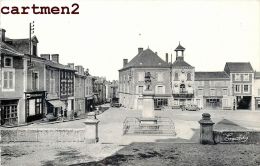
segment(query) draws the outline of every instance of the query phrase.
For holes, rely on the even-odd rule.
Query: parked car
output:
[[[106,101],[106,103],[111,103],[111,98],[107,98]]]
[[[186,109],[184,110],[191,111],[197,111],[201,109],[196,105],[192,104],[193,105],[188,105],[184,107]]]
[[[121,107],[121,104],[119,102],[119,98],[112,98],[110,105],[112,107]]]

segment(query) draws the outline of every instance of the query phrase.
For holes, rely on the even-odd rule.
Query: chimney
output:
[[[84,74],[82,72],[83,66],[79,65],[78,68],[78,74],[81,74],[79,75]]]
[[[159,53],[155,52],[156,55],[159,55],[157,54]]]
[[[80,71],[79,70],[80,66],[75,66],[75,70],[76,70],[79,75],[80,73]]]
[[[128,63],[128,59],[123,59],[123,67]]]
[[[1,28],[0,29],[0,41],[3,41],[4,43],[5,39],[5,34],[6,30]]]
[[[143,50],[143,48],[138,48],[138,54],[142,52]]]
[[[89,69],[87,68],[85,71],[85,75],[87,75],[88,77],[89,73]]]
[[[50,54],[40,54],[40,57],[46,59],[46,60],[50,60]]]
[[[68,63],[68,65],[67,66],[72,69],[74,69],[74,63]]]
[[[167,64],[168,62],[168,53],[166,53],[165,57]]]
[[[85,67],[81,66],[81,74],[84,75],[84,68]]]
[[[59,63],[59,54],[54,54],[50,55],[52,56],[52,61],[58,63]]]

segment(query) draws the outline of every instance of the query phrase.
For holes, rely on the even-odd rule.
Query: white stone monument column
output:
[[[143,108],[142,112],[141,125],[152,125],[157,124],[157,119],[155,118],[154,105],[154,92],[150,90],[145,90],[143,94]]]
[[[143,104],[142,117],[145,118],[153,118],[155,117],[154,112],[154,101],[153,96],[144,94],[143,97]]]

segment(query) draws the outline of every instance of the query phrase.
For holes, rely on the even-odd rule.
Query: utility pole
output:
[[[32,34],[34,34],[34,22],[35,21],[29,23],[29,51],[30,61],[29,61],[31,65],[31,57],[32,51],[31,47],[32,43],[31,45],[32,41]]]

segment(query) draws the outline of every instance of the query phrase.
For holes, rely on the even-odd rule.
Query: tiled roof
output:
[[[63,69],[74,71],[77,71],[71,68],[66,65],[60,64],[49,60],[45,60],[45,64],[54,68]]]
[[[223,80],[223,79],[227,80],[229,79],[229,75],[226,72],[222,71],[220,72],[195,72],[195,79],[196,81],[203,80]]]
[[[179,57],[173,62],[172,67],[175,68],[179,68],[177,69],[182,68],[180,69],[185,68],[186,68],[190,69],[195,68],[183,60],[183,57]]]
[[[14,47],[19,51],[24,53],[25,54],[29,54],[29,39],[12,39],[12,46]]]
[[[21,39],[13,39],[7,38],[6,42],[10,45],[12,45],[16,50],[21,52],[25,54],[29,54],[29,38]],[[32,43],[38,43],[38,40],[36,36],[33,36],[32,39]]]
[[[149,48],[141,52],[133,58],[130,62],[126,64],[123,68],[124,69],[131,67],[162,67],[169,67],[169,64],[163,60],[150,49]]]
[[[231,72],[254,72],[254,71],[250,63],[251,62],[228,62],[227,61],[226,66],[229,70]]]
[[[7,44],[4,42],[0,42],[0,53],[2,54],[6,54],[14,56],[23,56],[24,54],[23,53],[18,51],[13,47],[8,44]]]
[[[255,77],[256,79],[260,79],[260,72],[255,72]]]

